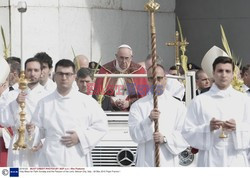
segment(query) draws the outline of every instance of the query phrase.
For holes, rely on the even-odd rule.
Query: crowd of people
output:
[[[212,66],[213,74],[212,79],[208,76],[205,69],[195,69],[196,75],[196,95],[189,106],[185,106],[185,87],[179,80],[167,78],[166,74],[176,75],[180,73],[184,76],[184,71],[180,72],[174,65],[168,71],[160,64],[162,60],[157,55],[157,65],[155,71],[157,85],[153,87],[152,56],[147,56],[146,60],[137,64],[133,59],[133,52],[131,47],[127,45],[119,46],[115,55],[115,59],[101,66],[97,63],[91,62],[83,55],[76,56],[73,60],[62,59],[57,62],[53,71],[53,60],[46,52],[40,52],[25,61],[25,76],[28,80],[27,89],[23,92],[17,87],[20,76],[21,60],[15,56],[7,59],[10,71],[6,80],[0,82],[0,166],[21,167],[83,167],[92,166],[91,150],[98,144],[108,131],[108,124],[106,115],[104,111],[124,111],[129,112],[128,125],[131,139],[138,144],[136,166],[145,167],[155,167],[155,143],[160,147],[160,166],[179,166],[178,155],[188,147],[194,149],[197,154],[197,166],[204,167],[214,167],[249,166],[250,160],[250,64],[245,65],[241,71],[241,77],[244,82],[241,92],[234,89],[231,84],[234,77],[235,64],[229,56],[216,56]],[[26,120],[25,141],[28,148],[21,150],[13,150],[13,145],[18,139],[18,130],[20,126],[19,112],[21,103],[25,103],[25,116]],[[148,77],[110,77],[94,78],[95,71],[101,74],[146,74]],[[154,108],[153,98],[154,92],[158,99],[158,108]],[[159,131],[155,132],[154,127],[154,121],[159,121]],[[224,138],[219,137],[223,131]]]

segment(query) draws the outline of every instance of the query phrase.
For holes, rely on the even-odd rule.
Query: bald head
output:
[[[156,73],[158,73],[164,76],[165,76],[165,69],[162,65],[158,64],[156,66]],[[147,71],[147,73],[148,77],[152,77],[153,75],[153,66],[150,66]]]
[[[89,66],[89,62],[88,58],[84,55],[79,55],[74,58],[74,63],[76,67],[77,72],[80,68],[88,68]]]

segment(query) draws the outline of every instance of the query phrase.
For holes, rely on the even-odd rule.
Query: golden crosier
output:
[[[177,70],[177,74],[180,75],[180,69],[179,71],[181,63],[181,62],[179,58],[179,51],[181,47],[182,51],[182,54],[184,54],[185,50],[186,50],[186,46],[189,44],[186,40],[182,41],[179,40],[179,33],[180,32],[176,31],[175,38],[175,42],[169,42],[165,44],[168,46],[174,46],[175,48],[175,63]],[[183,61],[185,63],[184,59],[185,60],[187,61],[187,57],[185,57],[185,55],[182,55]]]
[[[155,0],[150,0],[150,2],[148,2],[145,6],[145,10],[147,10],[151,12],[155,12],[156,11],[160,8],[160,4],[159,4],[155,2],[153,1]]]
[[[186,40],[186,38],[184,41],[180,41],[182,42],[180,46],[180,49],[182,53],[181,56],[181,65],[185,73],[188,71],[187,65],[188,59],[188,58],[185,54],[186,50],[186,46],[189,44]]]
[[[186,39],[184,39],[182,31],[182,29],[178,16],[177,18],[177,22],[179,30],[181,44],[180,45],[180,49],[182,53],[180,57],[181,59],[181,65],[185,73],[188,71],[187,65],[188,61],[188,57],[185,55],[186,51],[186,46],[189,44]]]
[[[187,65],[188,57],[185,55],[181,55],[181,65],[185,73],[188,71]]]
[[[25,132],[26,128],[25,123],[25,118],[26,114],[24,110],[25,106],[25,103],[23,102],[19,104],[19,105],[21,109],[20,114],[19,112],[20,118],[20,126],[18,130],[18,138],[16,142],[15,141],[13,150],[18,150],[25,149],[27,148],[27,144],[25,142]],[[19,85],[19,89],[23,92],[27,89],[28,81],[25,77],[24,71],[22,71],[20,76]]]

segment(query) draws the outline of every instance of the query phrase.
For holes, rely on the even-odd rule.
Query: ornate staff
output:
[[[181,61],[181,66],[182,66],[185,73],[187,73],[188,69],[187,64],[188,58],[185,54],[186,50],[186,46],[189,44],[186,39],[186,37],[184,40],[183,36],[182,29],[178,16],[177,18],[177,22],[179,30],[180,38],[181,42],[185,42],[180,45],[180,49],[182,53],[180,57]]]
[[[158,107],[158,101],[156,93],[157,93],[156,88],[156,80],[157,82],[156,69],[157,65],[156,60],[156,36],[155,19],[154,14],[156,10],[160,9],[160,5],[152,0],[151,0],[145,5],[145,9],[149,11],[150,15],[151,27],[151,47],[152,57],[153,75],[153,87],[154,91],[153,94],[154,104],[154,108],[157,109]],[[156,167],[160,167],[160,154],[159,150],[160,146],[159,143],[155,143],[155,163]],[[154,122],[155,132],[159,132],[159,125],[158,121],[156,121]]]
[[[20,33],[21,51],[21,71],[19,83],[19,89],[23,92],[25,91],[27,87],[28,81],[25,77],[24,69],[23,50],[23,31],[22,16],[25,11],[26,13],[27,7],[27,6],[26,2],[22,1],[19,1],[18,4],[18,10],[20,13]],[[24,110],[25,106],[25,102],[23,102],[19,104],[21,110],[19,114],[20,116],[20,126],[18,130],[18,140],[14,143],[14,147],[13,150],[18,150],[27,148],[27,146],[25,142],[25,128],[26,130],[25,123],[25,116],[26,114]]]
[[[177,30],[175,36],[176,37],[176,41],[174,42],[169,42],[165,44],[168,46],[175,46],[176,48],[176,52],[175,56],[176,60],[175,63],[176,61],[177,74],[180,75],[180,68],[181,62],[180,64],[179,54],[180,46],[185,46],[189,44],[186,40],[182,41],[179,41],[179,34]]]

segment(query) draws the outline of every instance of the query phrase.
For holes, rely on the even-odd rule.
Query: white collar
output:
[[[157,96],[159,100],[166,99],[166,97],[170,97],[168,96],[172,97],[172,96],[169,91],[167,91],[166,89],[164,90],[162,95]],[[152,98],[153,98],[153,94],[150,90],[148,93],[148,95]]]
[[[231,95],[234,90],[232,86],[231,85],[227,88],[224,90],[219,89],[217,85],[213,83],[209,91],[211,92],[212,96],[216,96],[225,97],[231,96]]]
[[[68,99],[72,98],[73,94],[74,96],[76,92],[79,92],[74,89],[73,90],[73,86],[70,91],[67,95],[63,96],[59,93],[57,89],[55,90],[56,98],[61,99]]]
[[[31,90],[28,86],[27,88],[27,92],[30,93],[30,92],[34,93],[44,90],[44,87],[39,83],[32,89]]]
[[[15,90],[19,88],[19,84],[17,83],[16,83],[12,86],[14,89]]]

